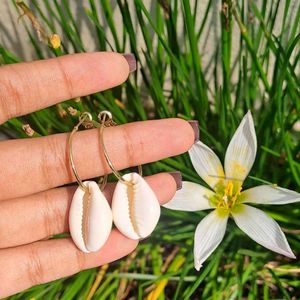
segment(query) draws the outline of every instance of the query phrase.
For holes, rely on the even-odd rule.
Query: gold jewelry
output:
[[[92,115],[88,112],[83,112],[79,117],[79,123],[76,125],[74,127],[71,133],[70,133],[68,145],[69,151],[69,161],[73,172],[79,186],[86,192],[88,192],[88,190],[86,186],[83,183],[81,179],[78,174],[77,170],[75,166],[72,148],[73,140],[73,138],[75,134],[78,130],[80,126],[85,124],[89,122],[89,123],[92,122]]]
[[[110,127],[118,125],[113,120],[111,112],[107,111],[102,111],[98,114],[98,118],[100,123],[99,135],[100,141],[106,161],[114,174],[117,178],[118,180],[127,185],[132,185],[132,182],[129,181],[122,178],[122,175],[117,171],[109,157],[107,150],[104,143],[104,130],[106,127]],[[139,164],[138,169],[139,175],[142,176],[142,166],[140,165]]]
[[[113,120],[112,115],[109,111],[103,111],[99,113],[98,118],[100,122],[99,135],[100,141],[105,158],[112,171],[118,180],[113,196],[112,203],[112,209],[113,219],[116,226],[125,236],[135,240],[141,239],[149,236],[156,226],[160,215],[160,206],[157,198],[154,192],[142,176],[142,167],[138,166],[139,173],[128,173],[123,176],[117,171],[109,157],[107,150],[104,143],[104,129],[107,127],[116,126],[116,124]]]
[[[109,205],[98,184],[93,181],[87,181],[83,182],[80,177],[75,166],[72,148],[73,137],[81,125],[90,128],[93,123],[91,113],[85,112],[80,115],[78,124],[73,129],[69,137],[69,161],[76,180],[79,185],[74,194],[71,204],[69,214],[69,224],[71,237],[78,248],[82,251],[87,253],[98,251],[104,244],[108,238],[112,227],[112,213]],[[106,176],[104,176],[102,187],[103,188],[106,183]]]

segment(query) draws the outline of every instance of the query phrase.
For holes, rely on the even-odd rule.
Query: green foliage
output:
[[[198,46],[208,25],[208,16],[214,10],[213,1],[208,1],[207,9],[200,15],[197,11],[198,1],[161,0],[154,4],[154,10],[150,13],[141,0],[128,1],[118,0],[114,9],[121,12],[123,28],[117,31],[110,0],[90,0],[85,12],[95,30],[98,50],[130,51],[137,56],[140,72],[131,76],[125,84],[112,90],[84,97],[78,101],[74,99],[26,116],[8,121],[1,127],[2,131],[22,137],[26,137],[21,125],[28,122],[38,136],[70,131],[76,121],[67,111],[70,106],[79,111],[91,111],[95,116],[100,110],[109,109],[119,123],[156,118],[178,117],[199,120],[201,127],[201,139],[223,157],[228,143],[243,115],[250,109],[255,119],[259,147],[256,162],[244,186],[249,187],[266,181],[300,191],[300,131],[295,129],[295,124],[300,121],[299,39],[300,2],[284,1],[283,19],[278,19],[279,1],[239,1],[234,7],[230,0],[219,3],[217,8],[220,20],[220,36],[210,62],[205,69],[202,64],[202,49]],[[127,279],[131,287],[130,295],[142,300],[149,292],[149,288],[167,278],[167,285],[158,299],[290,299],[300,297],[299,262],[288,260],[259,246],[230,224],[225,240],[199,273],[193,269],[193,230],[205,213],[190,213],[164,210],[160,223],[152,237],[139,245],[134,260],[125,259],[111,264],[101,284],[94,295],[94,299],[115,299],[121,281]],[[37,57],[44,58],[70,53],[86,51],[77,22],[70,8],[70,0],[44,0],[42,7],[39,1],[31,0],[31,7],[38,20],[51,32],[63,31],[62,50],[54,50],[38,42],[35,34],[26,21],[26,28]],[[94,269],[82,272],[72,277],[35,287],[10,299],[85,299],[98,270]],[[289,205],[284,207],[267,207],[266,211],[286,229],[287,237],[296,255],[300,253],[299,220],[300,205]],[[184,179],[197,182],[201,181],[193,169],[187,155],[164,160],[147,166],[146,173],[176,170],[182,171]],[[162,272],[160,265],[165,261],[176,246],[180,249],[172,258],[173,263],[180,255],[185,257],[183,265],[177,269],[173,266]],[[11,52],[0,45],[0,62],[8,64],[20,61]],[[239,28],[240,36],[237,60],[232,57],[232,36],[234,27]],[[142,35],[143,46],[138,42],[134,22],[135,16]],[[179,18],[183,19],[184,33],[180,34]],[[274,28],[276,22],[280,22],[280,32],[276,34]],[[213,81],[207,77],[208,70],[213,72]]]

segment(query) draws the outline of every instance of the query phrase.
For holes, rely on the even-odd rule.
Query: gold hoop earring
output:
[[[98,117],[100,124],[99,133],[100,143],[107,163],[118,180],[112,199],[112,211],[114,223],[119,230],[126,236],[135,240],[142,239],[150,235],[157,225],[160,215],[160,206],[157,198],[154,192],[142,176],[142,167],[139,165],[139,173],[129,173],[122,176],[114,166],[108,154],[104,141],[104,129],[107,127],[116,126],[117,124],[113,121],[112,114],[106,110],[99,113]]]
[[[71,237],[78,248],[82,251],[87,253],[98,251],[104,244],[107,240],[111,231],[112,225],[112,213],[109,205],[98,184],[93,181],[82,181],[75,166],[72,148],[74,135],[78,131],[80,126],[92,122],[92,117],[90,113],[85,112],[80,115],[78,124],[75,126],[70,134],[68,143],[69,149],[69,161],[74,175],[78,184],[79,185],[74,194],[71,204],[69,214],[69,225]]]

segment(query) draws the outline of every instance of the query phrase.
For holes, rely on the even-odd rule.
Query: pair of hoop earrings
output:
[[[129,238],[136,240],[144,238],[150,235],[156,226],[160,216],[160,206],[157,197],[151,188],[142,176],[142,166],[138,167],[140,173],[129,173],[122,176],[115,168],[109,156],[104,143],[104,128],[118,125],[113,120],[111,112],[103,111],[98,114],[99,124],[99,133],[100,143],[106,160],[112,171],[118,180],[112,199],[112,207],[110,207],[102,191],[103,191],[107,181],[107,174],[97,183],[94,181],[82,181],[78,174],[74,161],[72,149],[73,136],[78,130],[81,125],[88,127],[93,127],[93,121],[90,113],[85,112],[80,115],[78,124],[74,127],[69,137],[69,159],[72,170],[79,185],[74,194],[70,208],[69,215],[69,225],[71,237],[78,248],[82,251],[87,253],[98,251],[106,242],[110,234],[113,222],[120,232]]]

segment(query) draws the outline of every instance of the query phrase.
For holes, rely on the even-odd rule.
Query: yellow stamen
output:
[[[230,181],[229,181],[225,190],[225,195],[227,195],[231,197],[233,193],[233,187],[234,187],[232,182]]]
[[[234,206],[238,197],[241,193],[242,187],[239,187],[237,192],[236,193],[232,198],[231,200],[232,202],[232,206]]]
[[[216,190],[216,194],[211,198],[211,201],[216,205],[218,209],[231,210],[236,204],[239,197],[241,193],[242,188],[241,186],[237,187],[235,187],[232,181],[228,181],[227,186],[219,186],[218,190]]]

